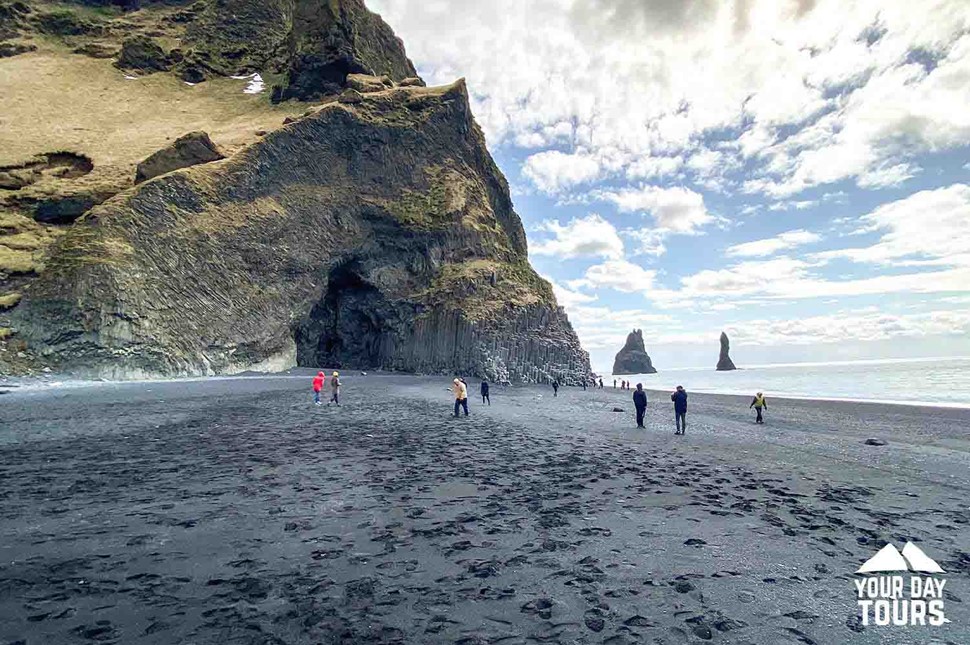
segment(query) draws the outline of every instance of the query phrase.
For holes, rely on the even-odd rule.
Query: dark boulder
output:
[[[726,333],[722,332],[720,336],[720,353],[718,362],[716,368],[717,371],[731,371],[737,369],[729,355],[730,343]]]
[[[166,71],[172,67],[172,62],[168,54],[152,39],[146,36],[140,35],[128,38],[123,41],[121,50],[115,65],[121,69],[138,70],[148,72]]]
[[[179,138],[170,145],[156,152],[137,165],[135,182],[139,183],[166,173],[182,168],[223,159],[223,155],[205,132],[192,132]]]
[[[641,330],[637,329],[631,332],[627,337],[625,345],[616,355],[612,372],[615,375],[640,374],[651,374],[657,371],[653,366],[651,359],[645,349]]]
[[[888,443],[884,440],[876,438],[870,438],[865,440],[865,445],[874,446],[884,446]]]

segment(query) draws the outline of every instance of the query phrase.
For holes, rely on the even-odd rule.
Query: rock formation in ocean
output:
[[[653,366],[651,359],[646,352],[641,330],[635,329],[627,337],[624,347],[616,354],[613,366],[612,373],[616,375],[639,374],[651,374],[657,371]]]
[[[0,341],[0,372],[21,373],[46,367],[58,372],[113,377],[213,374],[282,369],[297,365],[457,373],[502,381],[577,383],[590,374],[589,361],[551,288],[528,264],[525,231],[511,204],[508,185],[486,149],[484,138],[472,115],[464,81],[433,89],[424,86],[390,28],[358,0],[203,0],[188,6],[143,1],[138,23],[93,12],[82,17],[100,48],[123,48],[140,26],[182,45],[163,53],[172,68],[154,73],[181,75],[189,65],[211,78],[277,70],[284,79],[271,96],[249,97],[239,90],[247,81],[228,81],[202,95],[183,82],[146,84],[128,79],[106,59],[43,48],[0,60],[14,70],[30,68],[30,56],[131,89],[126,102],[179,100],[182,113],[196,113],[191,129],[207,131],[201,155],[185,153],[186,116],[155,113],[150,127],[97,120],[97,110],[65,111],[65,118],[90,119],[91,134],[65,142],[46,131],[36,132],[45,148],[31,151],[28,140],[0,153]],[[88,49],[92,38],[81,34],[64,41],[74,49]],[[213,102],[209,96],[221,88],[236,88]],[[111,144],[122,125],[126,146]],[[90,93],[76,94],[66,100],[90,101]],[[35,15],[43,3],[28,3]],[[17,26],[29,30],[30,17]]]
[[[726,333],[722,332],[720,336],[720,353],[718,362],[716,368],[717,371],[729,371],[737,369],[729,355],[730,344],[729,339]]]

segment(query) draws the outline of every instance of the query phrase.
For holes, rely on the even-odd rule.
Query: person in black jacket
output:
[[[687,406],[687,393],[682,385],[678,385],[675,391],[671,396],[671,400],[674,402],[677,431],[674,433],[680,435],[685,434],[687,424],[686,420]]]
[[[480,387],[480,390],[484,405],[487,402],[490,407],[489,386],[488,382],[483,380]]]
[[[636,390],[633,394],[633,400],[636,411],[637,428],[645,428],[643,423],[645,411],[647,406],[647,398],[646,393],[642,388],[642,383],[637,383]]]

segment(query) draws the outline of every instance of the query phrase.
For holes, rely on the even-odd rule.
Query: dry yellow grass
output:
[[[41,153],[64,150],[86,154],[95,162],[94,174],[134,174],[134,165],[188,131],[204,130],[229,153],[257,139],[256,131],[277,129],[285,116],[299,114],[306,110],[306,105],[270,105],[267,94],[249,95],[243,93],[247,80],[215,79],[191,87],[171,74],[159,73],[130,80],[108,60],[73,54],[64,46],[38,38],[38,51],[0,59],[0,165],[16,164]]]
[[[10,249],[8,247],[0,245],[0,272],[12,274],[21,274],[34,272],[38,270],[39,266],[34,260],[32,253],[26,251]]]
[[[10,293],[0,296],[0,310],[7,309],[11,308],[18,304],[22,297],[20,293],[13,292],[15,293]]]

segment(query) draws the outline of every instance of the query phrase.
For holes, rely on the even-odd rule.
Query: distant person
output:
[[[554,397],[558,397],[558,393],[559,385],[558,380],[554,380],[552,383],[552,387],[554,392]]]
[[[671,396],[671,399],[674,403],[676,423],[677,427],[675,434],[681,435],[685,434],[687,424],[686,419],[688,395],[683,386],[679,385]]]
[[[489,382],[483,380],[480,387],[480,390],[483,401],[483,404],[487,403],[490,407]]]
[[[756,419],[756,423],[763,424],[764,422],[762,411],[767,409],[767,403],[763,393],[759,392],[755,395],[749,408],[754,407],[757,415]]]
[[[339,378],[339,374],[336,370],[332,374],[331,389],[332,387],[332,394],[330,402],[335,404],[335,405],[339,406],[339,398],[341,383]]]
[[[453,391],[455,396],[454,415],[455,417],[459,417],[459,410],[463,408],[465,417],[469,416],[467,397],[467,385],[459,378],[455,378],[453,382]]]
[[[587,380],[588,379],[584,378],[581,380],[581,384],[584,391],[588,390],[587,389]]]
[[[647,397],[646,393],[642,388],[642,384],[638,383],[636,386],[636,390],[633,394],[633,400],[636,411],[637,428],[645,428],[643,423],[645,411],[647,406]]]
[[[314,396],[314,401],[315,405],[321,405],[320,394],[324,387],[325,379],[324,371],[319,371],[313,380],[312,385]]]
[[[617,381],[615,378],[613,381],[613,389],[616,389],[617,387]]]
[[[599,380],[599,388],[602,389],[603,389],[604,385],[603,383],[603,379],[601,377]]]

